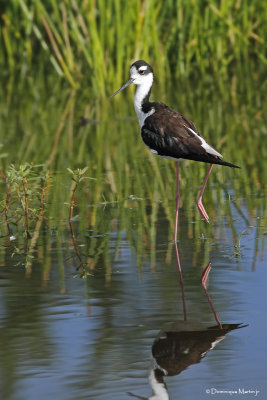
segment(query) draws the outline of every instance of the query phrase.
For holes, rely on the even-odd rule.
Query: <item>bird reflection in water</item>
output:
[[[179,374],[191,365],[198,363],[204,358],[208,351],[213,349],[220,341],[224,339],[228,332],[248,326],[242,323],[230,324],[221,323],[219,319],[207,290],[206,284],[211,268],[211,263],[208,264],[202,275],[201,283],[210,306],[217,324],[209,327],[202,323],[187,320],[184,286],[177,244],[175,242],[177,263],[179,272],[183,309],[184,320],[174,322],[167,325],[160,331],[152,346],[152,356],[149,371],[149,380],[152,390],[152,395],[148,397],[139,396],[132,393],[128,393],[129,396],[144,400],[168,400],[169,398],[167,387],[164,381],[164,376],[173,376]]]
[[[148,398],[152,400],[162,400],[169,399],[167,388],[163,378],[166,376],[173,376],[179,374],[191,365],[199,363],[209,350],[213,349],[217,343],[224,339],[227,333],[233,330],[247,326],[242,324],[222,324],[220,328],[218,325],[207,327],[200,323],[185,321],[178,321],[171,324],[159,333],[152,346],[152,357],[149,372],[149,381],[153,391],[153,395]]]

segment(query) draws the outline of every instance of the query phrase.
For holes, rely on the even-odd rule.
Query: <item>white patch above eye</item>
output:
[[[138,71],[141,72],[143,72],[147,70],[147,66],[143,66],[141,67],[140,67]]]

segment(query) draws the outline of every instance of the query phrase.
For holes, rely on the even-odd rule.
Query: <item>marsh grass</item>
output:
[[[1,156],[0,167],[2,174],[2,231],[8,229],[8,237],[19,232],[15,247],[22,253],[30,256],[26,262],[30,271],[39,235],[45,224],[57,232],[55,242],[64,292],[64,252],[60,243],[69,240],[72,248],[80,250],[79,243],[85,244],[85,254],[80,254],[82,262],[92,271],[95,265],[105,264],[105,281],[110,281],[111,265],[108,234],[111,229],[111,220],[103,221],[103,208],[118,216],[118,250],[121,231],[127,231],[128,239],[136,251],[139,270],[143,268],[143,254],[149,254],[151,268],[156,266],[155,253],[146,250],[158,246],[161,227],[157,223],[159,210],[163,211],[169,227],[164,233],[164,241],[172,240],[175,190],[175,164],[155,157],[145,149],[139,135],[139,129],[132,105],[133,87],[111,100],[106,97],[120,87],[127,77],[130,63],[138,58],[144,58],[153,65],[156,77],[152,98],[163,101],[192,119],[206,139],[229,161],[241,166],[239,171],[221,167],[214,168],[204,199],[205,206],[214,224],[224,218],[231,227],[233,243],[238,243],[239,232],[232,215],[234,209],[247,227],[255,215],[262,218],[266,211],[266,168],[267,148],[263,144],[266,137],[266,88],[266,26],[264,22],[267,6],[263,1],[250,2],[229,0],[223,2],[179,1],[140,1],[124,2],[98,0],[34,1],[16,0],[6,3],[2,11],[0,42],[0,59],[2,90],[0,97]],[[181,223],[184,218],[189,221],[185,234],[188,238],[201,238],[194,248],[194,260],[208,255],[207,239],[214,233],[212,226],[204,226],[194,206],[198,191],[206,172],[206,165],[189,162],[181,167]],[[31,167],[31,178],[20,176],[19,190],[15,191],[15,184],[6,179],[11,165]],[[75,185],[64,172],[69,167],[72,172],[85,167],[90,180],[85,181],[73,192]],[[74,218],[69,208],[72,194],[76,198],[80,220],[73,222],[72,231],[61,222]],[[86,242],[75,234],[75,227],[83,232],[88,231]],[[43,243],[41,252],[49,259],[49,244]],[[226,234],[223,226],[215,230],[218,236]],[[49,260],[43,272],[44,277],[49,275]],[[51,174],[57,182],[50,191]],[[172,257],[172,246],[168,246],[167,259]],[[132,219],[130,209],[135,209],[137,221]],[[251,215],[244,215],[244,207],[251,211]],[[45,243],[51,242],[48,229]],[[22,236],[26,232],[31,232],[31,238]],[[70,233],[67,240],[65,235],[66,229]],[[16,166],[17,180],[20,173]],[[103,235],[100,242],[96,235]]]
[[[103,97],[107,93],[111,93],[118,87],[128,74],[129,63],[139,58],[147,59],[160,72],[162,84],[166,86],[170,78],[200,77],[202,79],[208,75],[219,77],[218,85],[223,85],[223,80],[235,71],[239,75],[248,71],[248,60],[263,68],[267,64],[265,38],[267,33],[264,18],[267,11],[265,2],[259,0],[251,2],[247,1],[229,0],[221,2],[186,0],[175,2],[168,0],[163,2],[134,0],[130,2],[101,0],[97,1],[91,0],[80,1],[76,0],[67,0],[58,2],[54,0],[36,1],[15,0],[6,4],[2,13],[1,40],[3,51],[0,57],[1,69],[18,74],[24,78],[31,72],[35,74],[33,66],[42,64],[41,70],[53,69],[60,77],[64,77],[71,87],[77,88],[86,82],[94,97]]]
[[[123,201],[133,195],[138,198],[162,201],[166,199],[170,202],[175,196],[175,164],[155,157],[145,149],[139,135],[139,129],[129,95],[119,97],[117,101],[89,102],[85,93],[68,90],[62,91],[57,81],[51,81],[53,97],[48,89],[40,85],[38,92],[34,88],[25,95],[19,102],[15,99],[9,109],[1,114],[1,127],[9,134],[2,139],[2,150],[5,155],[0,161],[1,169],[6,173],[12,160],[22,164],[29,162],[36,164],[43,164],[52,171],[62,171],[69,167],[73,170],[85,165],[91,179],[86,186],[86,199],[89,204]],[[182,88],[177,81],[177,87],[183,95],[175,96],[172,92],[165,100],[172,107],[178,109],[194,121],[207,140],[224,154],[224,159],[241,166],[241,170],[219,167],[214,168],[204,200],[213,219],[218,212],[212,208],[216,205],[225,214],[229,213],[223,198],[229,198],[229,203],[234,203],[236,197],[246,197],[249,208],[254,209],[258,202],[257,194],[264,193],[266,182],[266,170],[263,166],[263,162],[266,157],[266,146],[261,146],[266,133],[264,116],[262,112],[264,98],[261,94],[261,82],[250,77],[245,78],[251,82],[250,87],[243,79],[238,82],[241,93],[233,102],[229,95],[232,83],[225,84],[223,93],[218,93],[216,86],[206,87],[204,82],[199,82],[195,85],[184,82]],[[190,162],[182,164],[181,175],[182,192],[181,206],[193,204],[197,196],[198,189],[205,176],[207,165],[199,163]],[[156,85],[152,97],[157,99],[161,90]],[[196,214],[194,208],[189,207],[189,218],[194,219]],[[167,217],[172,221],[172,210],[165,209]],[[57,200],[62,204],[69,201],[68,195],[65,199]],[[80,116],[85,116],[87,124],[80,122]]]

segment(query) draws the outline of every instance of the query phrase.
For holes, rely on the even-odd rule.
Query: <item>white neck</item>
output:
[[[155,370],[158,369],[162,370],[163,374],[167,376],[167,371],[166,371],[159,366],[154,358],[152,357],[150,366],[149,371],[149,382],[151,386],[153,394],[149,398],[149,400],[169,400],[169,396],[166,385],[164,382],[159,382],[155,374]]]
[[[154,111],[154,109],[152,113],[151,110],[149,113],[145,114],[142,110],[142,102],[149,92],[152,86],[153,80],[153,74],[148,74],[147,77],[146,81],[139,85],[137,85],[137,87],[134,99],[134,107],[138,117],[140,126],[142,127],[147,116],[151,115]]]
[[[169,395],[165,384],[163,383],[158,382],[155,376],[155,374],[153,370],[151,370],[149,376],[149,381],[152,388],[153,393],[152,396],[149,397],[149,400],[169,400]]]

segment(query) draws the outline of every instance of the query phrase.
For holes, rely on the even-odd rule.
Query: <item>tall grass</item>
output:
[[[0,104],[0,121],[3,133],[0,166],[1,170],[6,171],[10,163],[19,163],[32,162],[36,164],[46,164],[51,169],[62,171],[69,167],[73,169],[88,165],[89,175],[98,181],[90,201],[113,201],[134,194],[140,197],[145,197],[150,193],[151,181],[156,177],[158,181],[158,189],[163,194],[169,183],[173,196],[174,192],[174,164],[154,157],[145,148],[138,134],[139,129],[132,105],[132,100],[124,101],[123,94],[116,99],[98,103],[88,99],[87,92],[68,90],[62,90],[60,83],[55,76],[45,84],[42,79],[28,85],[28,91],[18,87],[10,107],[3,98]],[[261,81],[253,79],[247,76],[245,81],[239,81],[239,92],[231,97],[233,81],[224,84],[224,91],[220,93],[215,82],[206,88],[206,82],[200,81],[196,83],[185,81],[177,84],[177,94],[165,92],[166,101],[171,106],[178,109],[194,121],[205,138],[221,152],[226,160],[242,166],[242,171],[237,171],[219,166],[212,175],[223,183],[229,177],[237,194],[248,194],[252,191],[261,191],[266,181],[266,169],[262,166],[266,156],[266,146],[262,146],[266,133],[266,124],[264,111],[264,100]],[[196,166],[192,161],[184,164],[181,179],[191,182],[191,186],[198,186],[204,177],[205,164]],[[81,127],[80,118],[83,114],[91,121],[86,125]],[[156,84],[154,98],[160,97],[160,89]]]
[[[139,136],[139,129],[131,102],[122,100],[106,102],[105,107],[101,107],[95,102],[87,104],[86,94],[69,90],[62,91],[60,83],[52,81],[50,86],[33,86],[30,91],[24,93],[19,90],[11,108],[1,102],[1,124],[3,132],[7,132],[7,136],[2,138],[2,152],[5,157],[0,158],[0,169],[5,172],[11,163],[19,164],[27,162],[46,165],[50,170],[62,173],[69,167],[73,169],[87,166],[90,180],[86,194],[86,201],[90,204],[124,201],[132,195],[144,199],[164,201],[163,206],[170,222],[173,216],[173,200],[175,196],[175,163],[159,159],[146,150]],[[207,89],[201,82],[197,85],[189,84],[182,91],[183,95],[167,95],[167,102],[192,117],[203,134],[224,156],[225,160],[241,165],[241,171],[219,166],[214,168],[205,197],[206,206],[213,219],[218,212],[227,215],[229,211],[225,202],[225,198],[246,198],[250,209],[255,209],[266,189],[266,170],[263,163],[266,158],[266,147],[262,145],[266,132],[262,100],[259,88],[251,84],[249,92],[245,90],[238,96],[229,100],[232,82],[226,85],[224,94],[219,95],[216,86]],[[181,182],[182,188],[181,207],[188,207],[189,219],[199,218],[193,206],[198,190],[194,188],[200,185],[204,178],[207,165],[188,161],[181,167]],[[79,121],[81,115],[85,115],[91,121],[83,127]],[[69,196],[63,200],[52,200],[61,203],[69,201]],[[51,93],[50,88],[53,88],[53,97]]]
[[[142,264],[141,257],[146,246],[155,247],[161,231],[157,224],[159,210],[163,211],[169,223],[165,238],[172,239],[175,187],[175,164],[155,157],[145,149],[138,133],[139,129],[130,98],[133,88],[110,101],[105,96],[119,88],[128,74],[129,63],[142,57],[153,65],[156,76],[153,98],[162,100],[192,118],[207,140],[229,161],[242,166],[240,171],[218,166],[214,168],[204,199],[205,205],[213,221],[228,215],[234,238],[238,239],[238,233],[231,217],[233,206],[248,225],[254,214],[261,217],[267,209],[263,197],[266,190],[266,169],[263,164],[267,157],[267,149],[263,144],[266,137],[266,116],[264,112],[266,85],[266,45],[263,39],[267,34],[264,20],[267,10],[266,2],[231,0],[206,2],[194,0],[166,1],[95,1],[91,0],[39,1],[14,0],[3,4],[0,39],[0,71],[3,90],[0,94],[0,111],[1,147],[0,168],[5,175],[11,163],[18,165],[25,163],[44,164],[50,171],[59,172],[60,176],[50,191],[47,212],[53,223],[68,219],[68,207],[73,187],[65,179],[64,170],[87,167],[90,179],[82,192],[76,194],[74,198],[81,198],[79,229],[106,233],[110,231],[97,204],[102,203],[117,214],[115,205],[119,201],[118,232],[127,231],[129,240],[137,249],[138,264]],[[206,166],[187,161],[181,169],[181,221],[185,210],[188,221],[185,234],[190,238],[212,233],[212,227],[203,227],[194,205],[199,185],[204,179]],[[88,254],[94,254],[92,264],[105,260],[107,281],[110,273],[108,238],[102,239],[100,251],[96,238],[90,237]],[[34,238],[27,244],[28,254],[32,253],[41,224],[39,219],[34,227],[28,227]],[[138,210],[138,223],[130,218],[129,204]],[[252,215],[245,217],[241,213],[244,201]],[[58,261],[63,269],[62,250],[58,244]],[[80,116],[85,116],[90,122],[84,126],[80,124]],[[155,265],[155,253],[151,252],[150,265]],[[6,199],[6,186],[3,186],[1,201]],[[58,243],[65,234],[60,231],[56,239]],[[195,253],[197,258],[203,249],[200,245]]]
[[[264,16],[267,12],[266,2],[259,0],[252,1],[244,0],[209,1],[187,0],[159,2],[155,0],[134,0],[130,2],[113,0],[67,0],[63,1],[47,0],[14,0],[5,4],[2,13],[0,44],[2,50],[0,54],[0,66],[5,75],[15,74],[25,77],[36,73],[36,65],[44,74],[53,68],[59,76],[64,77],[74,89],[87,84],[93,97],[103,96],[119,86],[127,74],[129,65],[134,59],[143,58],[152,63],[156,70],[160,72],[161,83],[165,84],[172,77],[197,77],[202,79],[211,73],[221,81],[234,71],[246,72],[250,61],[259,69],[267,64],[265,39],[267,30]]]

